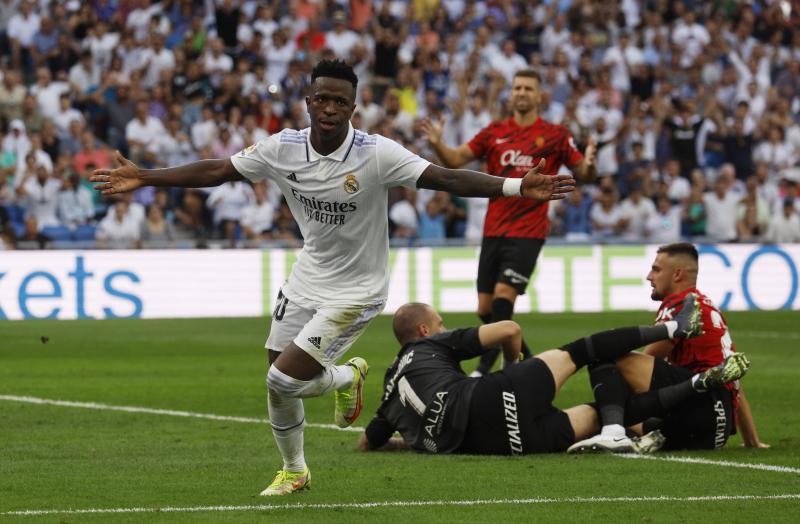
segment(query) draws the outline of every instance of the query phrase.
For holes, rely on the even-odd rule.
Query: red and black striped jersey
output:
[[[512,118],[502,121],[494,122],[479,132],[468,144],[477,159],[486,159],[489,174],[502,177],[521,178],[543,158],[547,161],[542,174],[551,176],[557,174],[562,165],[572,168],[583,158],[566,127],[548,122],[540,118],[530,126],[521,127]],[[548,232],[547,203],[516,197],[497,197],[490,200],[484,224],[484,237],[546,238]]]

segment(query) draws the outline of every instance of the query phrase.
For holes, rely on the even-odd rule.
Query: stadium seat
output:
[[[42,235],[53,241],[62,241],[71,240],[72,236],[70,229],[65,226],[45,226],[41,231]]]
[[[72,239],[79,241],[84,241],[95,240],[96,226],[92,225],[79,225],[72,233]]]
[[[24,223],[25,214],[25,210],[21,207],[13,204],[9,204],[6,208],[10,221],[14,223]]]
[[[21,238],[24,234],[24,229],[25,229],[24,225],[25,224],[20,221],[11,221],[10,223],[14,230],[15,234],[17,238]]]

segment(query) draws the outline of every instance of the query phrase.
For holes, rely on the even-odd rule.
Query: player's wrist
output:
[[[503,184],[502,189],[502,193],[504,197],[521,196],[522,194],[522,178],[505,178]]]

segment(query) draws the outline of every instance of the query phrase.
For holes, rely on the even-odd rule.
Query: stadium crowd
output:
[[[463,144],[493,120],[509,116],[508,89],[515,71],[533,68],[542,78],[541,118],[566,125],[581,151],[590,140],[597,142],[597,179],[550,208],[552,235],[570,242],[673,242],[682,239],[718,242],[800,242],[800,18],[789,2],[774,1],[564,0],[163,0],[0,0],[0,247],[91,246],[245,246],[271,242],[297,245],[303,239],[275,185],[232,182],[210,190],[142,189],[121,198],[101,199],[86,180],[93,170],[114,164],[116,149],[139,165],[151,168],[231,155],[285,127],[300,129],[309,125],[304,101],[311,67],[321,58],[343,58],[353,65],[360,79],[354,127],[387,136],[435,162],[436,158],[421,129],[422,119],[443,120],[446,143]],[[389,216],[395,243],[437,243],[452,238],[479,241],[486,201],[457,198],[442,192],[398,188],[390,196]]]

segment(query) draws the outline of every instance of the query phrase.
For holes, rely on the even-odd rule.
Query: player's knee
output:
[[[272,365],[269,369],[266,380],[268,389],[270,393],[286,397],[295,397],[299,396],[303,385],[302,381],[297,380],[280,371],[276,366]]]

